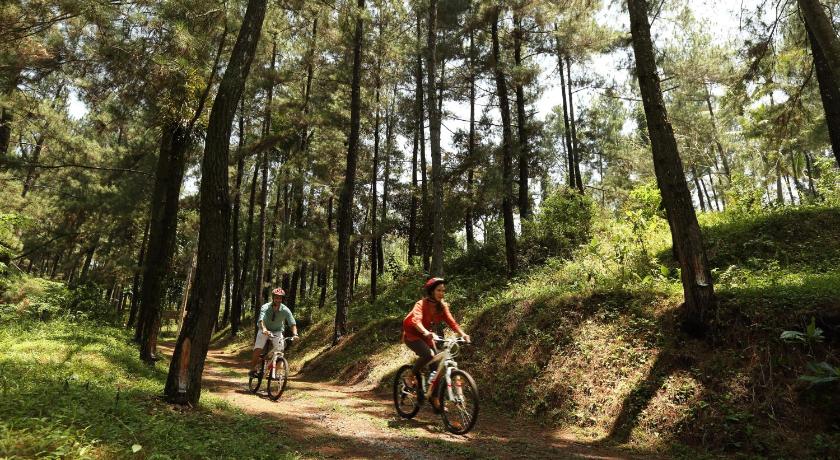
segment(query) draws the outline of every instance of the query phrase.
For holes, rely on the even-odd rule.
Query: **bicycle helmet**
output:
[[[424,285],[423,288],[426,295],[431,296],[436,287],[441,284],[445,284],[448,282],[444,278],[434,277],[428,280]]]
[[[285,296],[285,291],[281,288],[277,288],[272,291],[272,295],[281,296]]]

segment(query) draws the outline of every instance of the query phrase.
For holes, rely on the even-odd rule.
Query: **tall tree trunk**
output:
[[[32,155],[29,160],[30,165],[27,170],[27,174],[23,184],[22,195],[20,196],[25,197],[34,184],[38,176],[38,172],[37,165],[40,160],[40,155],[43,149],[45,138],[43,133],[39,133],[36,139],[36,143]]]
[[[580,169],[580,160],[579,147],[576,129],[576,121],[574,113],[573,90],[573,84],[571,76],[571,61],[568,55],[566,57],[566,66],[568,91],[569,119],[571,130],[571,135],[573,158],[573,164],[575,175],[575,185],[580,193],[584,193],[584,189]]]
[[[721,211],[721,209],[718,200],[718,196],[717,194],[713,176],[710,171],[708,174],[709,180],[709,189],[711,189],[712,193],[713,202],[715,206],[715,210],[719,212]]]
[[[429,199],[428,174],[426,152],[425,119],[425,91],[423,85],[424,75],[422,63],[422,52],[418,52],[417,61],[417,100],[420,116],[418,120],[420,132],[420,157],[421,179],[421,205],[423,221],[421,236],[420,240],[422,255],[422,263],[424,272],[428,273],[430,268],[431,250],[431,232],[433,231],[432,218],[432,213],[430,209]],[[421,39],[421,16],[418,12],[417,17],[417,42],[418,50],[422,50]]]
[[[502,65],[498,29],[500,7],[495,7],[491,21],[493,64],[496,83],[497,95],[499,100],[503,132],[502,146],[503,160],[503,166],[502,179],[503,183],[502,202],[508,276],[512,276],[517,272],[516,238],[513,217],[513,208],[512,185],[513,180],[512,161],[512,141],[511,118],[506,79]]]
[[[233,265],[231,274],[233,285],[232,291],[230,325],[231,323],[231,335],[236,336],[240,330],[242,313],[242,275],[243,269],[240,264],[240,241],[239,228],[241,193],[242,178],[244,174],[244,168],[245,158],[242,151],[245,140],[246,132],[244,121],[244,102],[241,102],[238,120],[239,138],[237,152],[237,167],[235,180],[232,225],[232,245]]]
[[[564,132],[564,136],[567,158],[567,166],[568,170],[567,179],[567,184],[569,188],[575,188],[577,183],[575,174],[574,161],[574,153],[572,144],[571,129],[569,121],[568,110],[569,105],[567,99],[567,86],[564,68],[564,58],[558,42],[558,67],[561,80],[561,87],[563,110]],[[557,27],[555,24],[555,31]]]
[[[701,212],[706,212],[706,207],[704,202],[703,195],[701,188],[699,176],[696,171],[696,168],[692,167],[692,176],[694,181],[698,199],[699,205],[700,203]]]
[[[427,36],[426,65],[428,104],[432,163],[432,195],[433,200],[431,226],[432,242],[432,251],[431,274],[435,276],[443,276],[443,234],[442,217],[443,193],[440,136],[441,121],[437,101],[436,77],[437,27],[437,0],[429,0],[429,6]]]
[[[251,264],[251,256],[253,241],[254,210],[257,193],[257,187],[261,161],[261,157],[259,155],[254,162],[254,171],[251,180],[248,208],[248,219],[246,225],[244,237],[245,243],[242,260],[242,266],[239,285],[240,289],[234,298],[234,309],[238,309],[244,316],[246,300],[245,294],[248,286]]]
[[[811,157],[809,151],[804,151],[804,154],[806,162],[806,170],[808,178],[808,185],[809,191],[812,197],[816,197],[817,195],[813,180],[813,166]]]
[[[130,329],[134,327],[138,309],[140,292],[139,294],[141,275],[144,269],[145,259],[145,254],[149,236],[151,221],[151,219],[147,219],[142,241],[137,260],[137,264],[135,268],[132,284],[131,297],[131,301],[128,321],[125,327]]]
[[[385,168],[383,182],[382,208],[382,213],[380,221],[380,228],[377,245],[378,251],[377,255],[379,266],[379,272],[380,276],[385,273],[384,258],[383,234],[387,229],[385,226],[387,220],[388,206],[388,202],[390,190],[391,160],[393,152],[393,131],[395,120],[395,106],[397,95],[397,85],[394,84],[391,101],[386,111],[385,123],[386,127],[386,138],[384,154]]]
[[[415,128],[413,137],[412,150],[411,188],[411,193],[409,213],[408,248],[408,264],[412,265],[414,257],[417,252],[416,246],[417,236],[417,218],[418,166],[419,132],[415,122]]]
[[[216,331],[222,330],[228,324],[230,317],[231,297],[232,291],[231,272],[231,268],[230,264],[226,264],[225,270],[224,287],[223,296],[224,294],[224,306],[221,321],[216,323],[214,330]]]
[[[364,0],[357,0],[357,8],[355,22],[355,28],[351,93],[350,132],[348,138],[348,149],[345,176],[340,198],[337,220],[338,246],[336,268],[337,272],[336,285],[336,313],[333,343],[337,344],[347,332],[348,309],[351,298],[350,288],[352,281],[351,277],[352,251],[350,244],[350,238],[353,231],[353,223],[352,214],[358,151],[361,111],[360,91],[362,58]]]
[[[840,78],[840,41],[829,17],[819,0],[798,0],[799,7],[804,17],[811,35],[824,56],[832,75],[836,87]]]
[[[377,199],[378,195],[377,190],[378,170],[380,139],[380,108],[381,86],[381,63],[382,49],[378,52],[375,66],[374,85],[374,140],[373,159],[371,175],[371,199],[370,210],[371,216],[370,263],[370,301],[375,303],[377,292],[378,266],[378,231],[377,220],[378,210]],[[382,39],[382,23],[380,20],[379,35],[380,44]]]
[[[780,165],[780,159],[777,159],[775,166],[776,186],[776,191],[777,203],[780,205],[784,205],[785,203],[782,186],[782,175]]]
[[[258,248],[256,270],[254,275],[253,309],[255,319],[259,313],[259,306],[265,298],[263,293],[265,286],[265,266],[267,253],[266,236],[266,226],[268,194],[269,149],[263,152],[261,163],[262,173],[260,196],[260,204],[258,235],[259,244]],[[268,138],[271,133],[272,125],[273,97],[275,82],[274,78],[275,74],[277,48],[275,39],[272,45],[272,51],[269,82],[264,131],[264,138]]]
[[[811,47],[813,61],[818,83],[819,90],[823,107],[831,145],[838,167],[840,167],[840,75],[833,74],[826,57],[815,36],[810,23],[806,20],[805,25]]]
[[[231,57],[220,84],[210,115],[201,170],[200,201],[200,227],[198,249],[198,265],[185,321],[174,350],[164,392],[168,401],[196,405],[200,396],[203,367],[212,331],[212,325],[218,313],[221,290],[225,270],[230,224],[230,207],[228,189],[228,161],[231,126],[249,72],[261,31],[266,9],[266,0],[249,0],[240,31],[231,53]]]
[[[728,160],[719,137],[715,113],[714,112],[711,97],[711,93],[708,87],[704,85],[705,93],[705,100],[710,117],[713,137],[717,151],[722,163],[727,180],[727,181],[731,181],[731,173]]]
[[[469,38],[470,42],[469,49],[469,71],[470,91],[469,95],[470,111],[467,160],[470,164],[467,171],[467,195],[469,202],[466,209],[465,216],[465,228],[467,247],[472,249],[475,245],[473,206],[473,192],[475,153],[475,112],[476,84],[474,30],[470,28]]]
[[[143,269],[142,286],[140,293],[139,318],[136,333],[140,346],[140,358],[149,365],[155,361],[156,346],[160,323],[160,318],[166,285],[166,280],[170,273],[176,241],[177,221],[180,193],[185,168],[186,152],[190,145],[190,137],[185,127],[178,122],[168,123],[163,132],[151,203],[149,241],[146,262]]]
[[[319,301],[319,309],[323,309],[325,305],[328,286],[330,277],[329,276],[329,266],[324,266],[322,273],[322,280],[321,291]],[[327,212],[327,225],[330,232],[333,230],[333,197],[331,194],[328,199]]]
[[[683,326],[689,332],[700,335],[710,327],[715,308],[715,299],[712,279],[703,244],[702,237],[695,213],[691,203],[691,197],[685,178],[675,139],[662,96],[651,37],[647,2],[643,0],[628,0],[632,39],[638,78],[644,106],[654,162],[655,173],[670,227],[676,255],[681,268],[681,275],[685,298],[685,314]]]
[[[518,150],[519,188],[518,199],[520,218],[527,220],[531,218],[531,214],[529,187],[529,165],[530,155],[528,147],[527,131],[526,129],[527,121],[525,109],[525,97],[522,82],[517,79],[515,86],[518,129],[517,130]],[[522,65],[522,42],[524,34],[521,18],[514,14],[514,63],[516,67],[521,69]]]

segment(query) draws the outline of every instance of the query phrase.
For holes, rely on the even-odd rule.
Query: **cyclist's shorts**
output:
[[[254,346],[254,349],[264,349],[268,340],[269,340],[269,336],[265,335],[261,330],[258,330],[257,333]],[[272,343],[275,348],[282,350],[282,345],[283,345],[281,332],[271,332],[276,336],[272,339]]]

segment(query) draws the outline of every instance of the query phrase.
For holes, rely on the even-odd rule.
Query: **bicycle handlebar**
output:
[[[438,336],[432,340],[437,343],[441,343],[445,344],[448,343],[452,344],[459,343],[466,343],[470,344],[473,342],[469,342],[465,339],[463,337],[459,337],[447,339]]]

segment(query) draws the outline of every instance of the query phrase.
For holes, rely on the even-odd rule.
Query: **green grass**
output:
[[[204,395],[198,407],[183,410],[162,402],[161,396],[166,370],[162,362],[152,369],[141,363],[124,330],[87,324],[54,321],[45,323],[27,322],[0,325],[0,383],[2,390],[0,401],[0,457],[5,458],[277,458],[285,459],[298,458],[298,454],[289,450],[287,440],[267,433],[269,426],[277,423],[244,414],[220,400]]]

